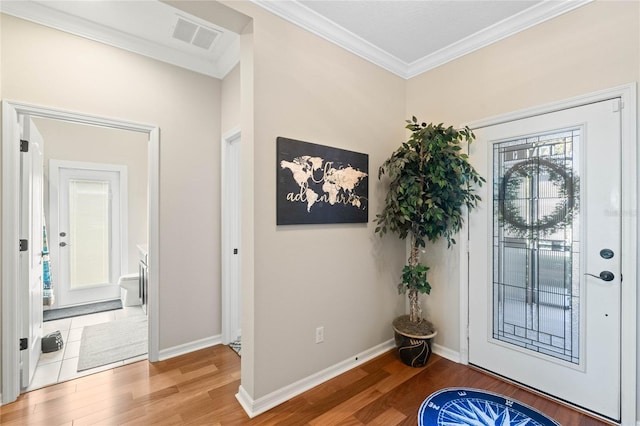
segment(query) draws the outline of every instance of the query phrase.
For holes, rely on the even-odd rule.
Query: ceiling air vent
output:
[[[205,27],[185,19],[181,17],[177,17],[177,21],[174,28],[173,37],[177,39],[188,43],[200,48],[207,50],[212,46],[214,42],[221,33],[220,31]]]

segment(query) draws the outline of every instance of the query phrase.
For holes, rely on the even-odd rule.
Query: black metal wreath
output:
[[[579,181],[577,176],[573,176],[563,165],[547,159],[537,157],[518,163],[505,172],[499,191],[499,211],[500,219],[506,223],[508,227],[518,234],[525,234],[533,230],[543,233],[550,234],[562,228],[571,222],[578,205],[578,193]],[[513,203],[522,179],[535,176],[535,174],[540,174],[541,169],[549,175],[549,180],[559,188],[559,196],[565,200],[557,204],[552,212],[539,218],[531,223],[527,223],[520,213],[520,209]]]

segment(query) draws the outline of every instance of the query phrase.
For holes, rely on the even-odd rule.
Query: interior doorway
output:
[[[147,320],[138,298],[130,300],[129,294],[138,288],[134,278],[127,280],[126,298],[121,298],[120,277],[138,272],[137,246],[147,246],[148,136],[142,133],[42,118],[32,118],[47,144],[44,149],[44,212],[50,255],[49,267],[50,277],[43,315],[42,336],[59,335],[63,343],[61,348],[51,348],[41,354],[32,379],[24,389],[28,391],[147,358]],[[125,337],[137,341],[127,349],[115,349]],[[109,351],[97,356],[108,340]],[[122,324],[129,324],[128,328],[122,329]]]
[[[28,116],[33,119],[98,128],[130,132],[142,135],[145,141],[145,153],[148,165],[145,175],[148,197],[144,199],[146,221],[145,230],[147,237],[148,254],[145,259],[148,266],[147,280],[148,284],[147,308],[149,324],[148,331],[148,356],[151,361],[158,360],[157,289],[158,263],[156,259],[158,248],[158,193],[159,129],[154,126],[109,119],[85,114],[57,110],[13,102],[3,101],[3,168],[5,175],[3,182],[3,220],[2,225],[3,245],[2,310],[3,314],[2,329],[3,352],[2,357],[2,395],[3,403],[8,403],[16,399],[20,392],[20,347],[15,343],[21,338],[22,332],[19,325],[30,321],[22,315],[23,291],[17,284],[19,275],[19,256],[13,243],[18,237],[19,210],[16,203],[19,198],[20,188],[19,174],[20,168],[20,134],[19,123],[20,117]],[[132,266],[137,270],[137,262],[132,262]]]
[[[237,129],[224,135],[222,139],[222,203],[222,265],[222,344],[231,344],[235,351],[239,351],[241,337],[242,307],[241,270],[240,251],[242,214],[241,203],[241,131]]]

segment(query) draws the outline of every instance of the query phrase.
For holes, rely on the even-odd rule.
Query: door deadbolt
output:
[[[60,247],[64,247],[68,244],[64,242],[60,242],[59,245]]]
[[[614,253],[612,250],[608,249],[602,249],[600,252],[600,256],[604,259],[610,259],[614,257]]]

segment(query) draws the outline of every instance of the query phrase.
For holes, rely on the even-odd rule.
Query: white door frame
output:
[[[18,342],[20,337],[19,322],[19,295],[17,284],[19,259],[18,255],[19,191],[19,148],[17,144],[8,143],[16,138],[14,126],[10,124],[16,120],[18,115],[27,115],[76,123],[144,133],[149,136],[148,160],[149,202],[148,240],[149,250],[149,292],[148,309],[149,331],[149,361],[154,362],[159,360],[159,297],[158,293],[159,261],[159,144],[160,138],[158,126],[101,117],[77,112],[66,111],[11,101],[3,100],[2,105],[2,220],[1,228],[2,242],[2,280],[0,284],[2,298],[2,351],[1,355],[2,381],[0,390],[2,397],[2,405],[16,400],[20,393],[19,349]]]
[[[621,120],[622,148],[621,154],[622,202],[622,275],[624,279],[621,289],[621,359],[621,424],[627,425],[636,424],[636,358],[637,286],[638,268],[637,255],[638,251],[637,236],[638,225],[637,204],[637,167],[639,163],[637,156],[637,83],[632,83],[536,107],[478,121],[467,124],[472,130],[549,113],[615,98],[621,98],[622,102]],[[460,245],[460,361],[468,365],[469,355],[468,327],[469,323],[469,262],[468,243],[469,231],[467,226],[468,216],[461,231],[464,243]]]
[[[241,286],[240,273],[241,267],[235,268],[231,267],[233,257],[242,255],[233,253],[234,249],[239,249],[240,237],[241,232],[238,227],[229,226],[230,218],[235,216],[239,225],[241,221],[240,214],[236,209],[241,198],[241,185],[238,179],[230,179],[229,166],[239,168],[237,161],[241,157],[232,155],[234,149],[241,149],[241,130],[237,128],[224,134],[222,138],[221,155],[221,196],[222,253],[221,266],[222,286],[221,290],[222,294],[222,334],[221,339],[223,344],[227,344],[233,341],[238,335],[241,328],[241,314],[237,308],[241,305]],[[232,164],[233,158],[237,159],[236,164]],[[236,145],[233,149],[230,145]]]

